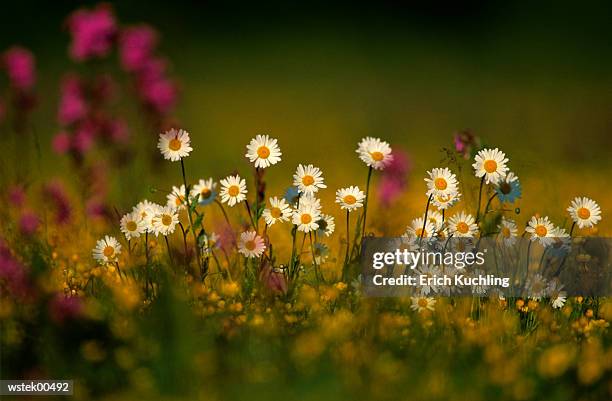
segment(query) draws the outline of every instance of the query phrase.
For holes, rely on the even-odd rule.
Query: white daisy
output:
[[[255,231],[249,231],[241,233],[238,243],[238,252],[249,258],[261,256],[266,248],[264,241]]]
[[[585,197],[576,197],[571,203],[567,210],[569,213],[573,221],[577,224],[580,229],[592,227],[598,223],[601,219],[601,209],[597,203],[589,198]]]
[[[525,231],[531,234],[530,238],[533,242],[537,240],[544,246],[548,246],[553,242],[554,232],[554,225],[549,221],[548,217],[542,217],[536,218],[534,215],[530,220],[527,227],[526,227]]]
[[[226,178],[220,180],[221,186],[221,190],[220,194],[221,196],[222,202],[227,203],[231,207],[245,200],[247,191],[246,186],[246,182],[243,178],[242,180],[238,174],[234,176],[229,176]]]
[[[539,302],[542,298],[547,296],[548,292],[549,285],[545,278],[539,273],[531,276],[527,279],[525,286],[527,291],[528,291],[529,297]]]
[[[405,234],[402,236],[405,238],[414,239],[425,238],[430,238],[434,236],[436,231],[435,226],[429,221],[425,224],[425,228],[423,231],[423,225],[424,221],[422,217],[413,219],[411,223],[407,228]]]
[[[245,156],[254,164],[256,168],[266,168],[279,162],[282,154],[278,145],[277,140],[266,135],[257,135],[256,138],[252,139],[247,146],[247,152]]]
[[[388,143],[380,140],[379,138],[367,137],[360,141],[356,150],[361,160],[368,166],[378,170],[382,170],[392,161],[393,157],[391,153],[392,150]]]
[[[510,246],[515,244],[517,239],[518,231],[517,226],[514,220],[505,218],[507,217],[503,217],[499,225],[498,224],[499,236],[505,245]]]
[[[146,232],[146,224],[144,220],[136,213],[132,212],[133,213],[128,213],[123,216],[120,221],[120,228],[123,233],[128,241],[134,238],[138,238],[141,234]]]
[[[411,297],[411,309],[416,311],[421,312],[428,310],[430,311],[434,311],[434,307],[436,303],[435,299],[431,297]]]
[[[197,197],[199,205],[206,205],[211,203],[215,200],[217,193],[217,183],[214,182],[212,178],[206,179],[208,180],[202,179],[199,180],[198,184],[194,185],[191,191],[190,196],[195,199]]]
[[[563,285],[557,279],[553,279],[549,284],[547,291],[552,307],[556,309],[559,309],[563,307],[567,299],[567,293],[561,289],[563,289]]]
[[[463,211],[449,218],[449,230],[453,235],[455,237],[466,237],[470,238],[475,236],[478,231],[478,227],[473,216]]]
[[[95,247],[92,252],[93,257],[99,264],[104,265],[116,261],[121,252],[121,245],[114,237],[106,235],[103,239],[98,240]]]
[[[162,206],[144,199],[133,208],[132,213],[136,214],[144,223],[147,232],[153,232],[153,228],[151,222],[153,217],[158,211],[162,209]]]
[[[436,231],[442,229],[443,224],[443,220],[441,212],[429,210],[427,214],[427,218],[428,222],[431,222],[434,226]]]
[[[488,184],[496,184],[505,176],[508,170],[505,163],[509,162],[504,153],[497,148],[493,149],[484,149],[478,152],[475,157],[475,161],[472,165],[475,171],[476,177],[485,177],[485,182]]]
[[[449,208],[455,204],[460,199],[461,195],[457,190],[453,193],[449,193],[446,195],[433,195],[431,202],[438,210],[444,210]]]
[[[341,209],[346,209],[349,213],[363,206],[363,202],[365,198],[364,192],[360,190],[357,186],[352,186],[336,190],[336,203],[341,204]]]
[[[429,283],[428,279],[440,276],[441,272],[440,268],[436,266],[429,266],[425,265],[420,267],[416,272],[421,276],[425,276],[425,284],[418,287],[421,295],[425,296],[431,293],[438,292],[438,287]]]
[[[178,210],[170,206],[166,206],[159,210],[153,217],[151,223],[152,223],[153,231],[156,236],[160,234],[166,236],[173,233],[176,227],[179,222],[178,214]]]
[[[269,198],[270,207],[265,209],[262,214],[265,220],[267,225],[270,226],[278,222],[283,222],[288,221],[291,217],[292,212],[291,208],[284,198],[279,199],[276,197],[272,198]]]
[[[331,235],[335,230],[335,221],[333,216],[324,214],[320,214],[320,218],[317,222],[318,226],[318,231],[319,235],[331,236]]]
[[[178,130],[174,129],[170,129],[159,136],[158,147],[165,159],[173,161],[178,161],[187,156],[193,150],[190,145],[190,138],[188,132],[182,129]]]
[[[293,224],[297,225],[298,230],[307,233],[318,229],[318,225],[317,221],[319,220],[321,216],[320,211],[316,207],[316,206],[310,203],[304,204],[300,202],[300,204],[297,209],[293,212],[292,221]]]
[[[309,206],[311,206],[319,211],[322,209],[320,199],[315,197],[313,194],[305,194],[300,197],[299,202],[300,205]]]
[[[427,172],[429,178],[423,179],[426,181],[428,189],[427,196],[433,196],[432,199],[437,196],[446,197],[457,192],[457,187],[458,183],[455,175],[447,168],[435,168]]]
[[[313,194],[319,190],[327,187],[324,183],[324,181],[321,170],[311,164],[306,166],[299,164],[293,177],[294,179],[294,184],[298,189],[300,193],[307,194]]]
[[[171,192],[167,196],[167,206],[176,209],[186,209],[187,205],[185,195],[186,191],[185,189],[185,185],[181,185],[180,187],[173,186]]]

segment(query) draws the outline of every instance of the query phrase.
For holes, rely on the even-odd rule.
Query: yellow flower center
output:
[[[170,215],[166,214],[164,214],[161,219],[162,224],[166,226],[167,226],[171,225],[172,221],[172,217]]]
[[[439,190],[445,190],[447,187],[447,181],[443,178],[439,177],[441,178],[436,178],[434,182],[435,187]]]
[[[419,228],[415,230],[415,234],[417,237],[426,236],[427,232],[421,228]]]
[[[169,147],[172,151],[176,151],[180,150],[182,146],[182,143],[179,139],[175,138],[174,138],[169,141]]]
[[[259,158],[266,159],[269,157],[270,153],[270,151],[268,147],[264,146],[260,146],[257,150],[257,154]]]
[[[126,225],[127,230],[130,231],[135,231],[137,230],[137,226],[136,222],[132,221],[128,221]]]
[[[588,219],[590,216],[590,212],[587,208],[583,207],[582,207],[577,210],[577,215],[582,219]]]
[[[547,232],[547,228],[546,227],[542,225],[538,225],[535,229],[535,233],[539,236],[542,237],[546,236]]]
[[[374,161],[378,162],[382,161],[384,157],[383,153],[376,151],[375,152],[371,152],[370,155]]]
[[[113,256],[115,252],[114,247],[110,246],[106,246],[103,250],[103,252],[104,256],[108,258]]]
[[[309,214],[302,214],[301,217],[301,223],[304,224],[309,224],[312,220],[312,216]]]
[[[439,195],[438,194],[437,199],[438,202],[443,204],[448,202],[450,199],[450,195],[446,196]]]
[[[428,304],[427,299],[423,298],[420,298],[418,301],[418,306],[422,308],[426,308]]]
[[[235,197],[239,195],[240,189],[237,185],[233,185],[228,188],[228,194],[233,197]]]
[[[252,251],[256,249],[256,244],[254,240],[250,240],[245,242],[245,248],[248,250]]]
[[[308,186],[312,185],[315,181],[313,176],[309,175],[305,175],[304,177],[303,175],[302,181],[303,185]]]
[[[469,227],[467,223],[463,222],[459,222],[456,227],[456,230],[461,233],[464,234],[468,233],[469,229]]]
[[[282,213],[281,209],[277,207],[273,207],[272,209],[271,207],[270,213],[273,218],[277,219],[281,217]]]
[[[346,195],[343,199],[344,202],[348,205],[352,205],[356,203],[356,197],[352,195]]]
[[[494,160],[486,160],[483,165],[484,168],[487,173],[492,173],[496,171],[497,169],[497,162]]]
[[[507,238],[509,238],[511,236],[511,232],[509,228],[507,227],[503,227],[502,230],[502,235]]]
[[[177,206],[183,205],[182,204],[184,200],[184,196],[177,196],[175,200],[176,207]]]
[[[200,194],[200,198],[203,199],[207,199],[212,195],[212,191],[208,188],[205,188],[201,190]]]

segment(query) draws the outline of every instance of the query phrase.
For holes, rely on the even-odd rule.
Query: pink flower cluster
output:
[[[377,192],[379,199],[383,205],[388,206],[398,199],[405,191],[407,186],[408,174],[412,168],[410,160],[407,153],[400,150],[394,149],[392,152],[393,158],[392,160],[382,173]]]
[[[480,139],[468,130],[460,131],[455,133],[453,139],[456,152],[460,154],[466,160],[472,158],[472,153],[476,151],[480,146]]]
[[[67,193],[62,183],[58,181],[52,181],[43,186],[43,198],[50,202],[54,210],[56,223],[63,225],[68,223],[70,220],[72,215],[72,211]]]
[[[6,71],[11,86],[17,90],[24,92],[28,92],[32,90],[36,81],[36,75],[35,60],[31,51],[22,47],[14,46],[7,50],[2,57],[2,64]]]
[[[21,233],[27,236],[30,236],[36,233],[40,224],[40,219],[36,213],[27,207],[27,196],[23,187],[19,185],[15,185],[8,188],[8,200],[10,205],[14,206],[18,213],[18,226]]]
[[[10,249],[4,240],[0,237],[0,287],[7,289],[11,296],[21,300],[23,300],[28,297],[32,293],[27,275],[25,266],[14,257]]]
[[[64,129],[54,137],[52,144],[53,150],[60,154],[71,152],[76,159],[80,160],[93,146],[96,139],[112,143],[125,143],[129,137],[127,125],[123,119],[112,117],[105,110],[106,106],[114,101],[115,84],[111,77],[107,75],[98,76],[91,82],[84,81],[75,75],[67,75],[61,85],[61,92],[58,113],[58,120]]]
[[[158,38],[157,34],[148,24],[125,28],[121,33],[119,41],[119,54],[122,67],[134,77],[136,88],[143,104],[152,111],[161,115],[167,114],[175,107],[178,91],[176,84],[167,76],[167,61],[155,54]]]
[[[111,8],[108,4],[98,4],[93,10],[80,9],[76,11],[68,17],[67,24],[72,40],[69,51],[72,58],[77,61],[85,61],[89,59],[105,57],[110,53],[117,34],[117,28],[116,21]]]

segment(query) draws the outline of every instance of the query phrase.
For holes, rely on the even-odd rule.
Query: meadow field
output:
[[[570,294],[548,282],[540,295],[506,298],[492,292],[459,297],[432,290],[412,297],[365,297],[360,273],[361,243],[365,237],[400,237],[414,247],[459,237],[469,240],[526,241],[562,249],[590,237],[609,237],[612,194],[610,184],[612,73],[609,68],[610,6],[557,4],[556,9],[526,5],[453,7],[445,13],[425,7],[414,9],[393,4],[303,8],[279,4],[235,10],[216,1],[203,7],[180,1],[174,6],[154,4],[145,9],[133,4],[46,5],[18,30],[14,17],[27,15],[27,5],[12,4],[0,19],[0,247],[0,379],[71,379],[76,400],[187,399],[210,400],[275,399],[298,400],[603,400],[612,398],[612,298]],[[599,261],[580,255],[585,270]],[[564,262],[568,253],[554,254]]]

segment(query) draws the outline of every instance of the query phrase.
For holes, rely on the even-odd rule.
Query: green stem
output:
[[[200,272],[202,267],[201,265],[200,254],[196,232],[193,223],[191,207],[189,199],[189,189],[187,183],[185,170],[183,158],[180,159],[181,164],[181,168],[184,186],[185,186],[185,199],[187,206],[188,212],[188,216],[192,233],[194,240],[194,245],[197,262]]]
[[[481,179],[479,191],[478,203],[476,217],[476,221],[480,220],[479,219],[480,213],[480,206],[481,202],[483,185],[484,185],[485,176],[483,174],[483,177]]]
[[[419,242],[419,246],[421,245],[422,239],[425,232],[426,222],[427,224],[428,211],[433,195],[432,193],[428,198],[428,199],[424,216],[423,221],[424,219],[422,229],[420,235]]]
[[[362,241],[365,236],[366,222],[368,204],[369,196],[369,190],[371,177],[373,169],[372,167],[369,167],[367,178],[366,187],[366,194],[364,203],[363,222],[362,233],[361,237]]]

